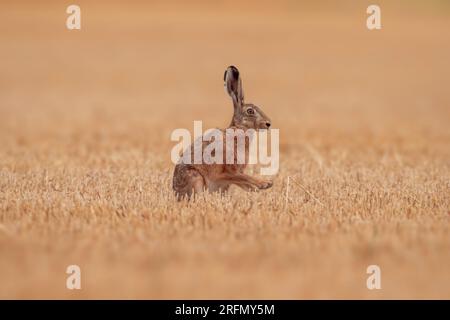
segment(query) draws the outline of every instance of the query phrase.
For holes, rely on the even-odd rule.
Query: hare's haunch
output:
[[[180,161],[175,167],[173,179],[173,188],[179,200],[183,198],[190,198],[192,194],[203,192],[205,190],[213,192],[217,191],[222,192],[227,191],[230,185],[234,184],[244,189],[249,190],[266,189],[272,187],[272,182],[253,177],[243,173],[247,164],[250,141],[245,138],[245,160],[243,164],[236,160],[238,155],[234,154],[234,163],[224,162],[221,164],[208,164],[204,163],[198,164],[190,164]],[[233,102],[234,112],[230,125],[227,129],[238,130],[245,132],[250,129],[255,130],[268,129],[271,124],[270,119],[264,114],[262,110],[253,104],[249,103],[244,103],[244,95],[242,87],[242,82],[240,74],[236,67],[231,66],[226,69],[224,76],[225,87]],[[183,152],[190,152],[192,160],[194,153],[194,145]],[[225,134],[226,130],[221,130],[224,142],[228,136]],[[225,160],[227,149],[223,148],[223,156]],[[204,146],[211,142],[203,141]]]

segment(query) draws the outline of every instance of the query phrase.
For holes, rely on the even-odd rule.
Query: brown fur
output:
[[[173,179],[173,188],[179,200],[184,197],[189,198],[194,194],[207,190],[213,192],[224,192],[228,190],[230,185],[234,184],[246,190],[251,190],[266,189],[272,187],[272,182],[247,175],[244,171],[247,165],[250,141],[249,139],[245,139],[245,164],[237,164],[236,140],[232,142],[235,149],[234,156],[234,164],[225,164],[226,154],[226,139],[225,130],[221,130],[223,137],[224,147],[223,154],[224,164],[190,164],[178,163],[175,168]],[[244,96],[242,88],[242,81],[238,70],[235,66],[231,66],[226,69],[224,76],[225,86],[233,101],[234,113],[229,128],[246,130],[251,129],[257,130],[270,128],[270,119],[265,115],[261,109],[250,103],[244,103]],[[194,147],[192,144],[190,149],[192,160],[194,155]],[[211,142],[203,141],[203,150]]]

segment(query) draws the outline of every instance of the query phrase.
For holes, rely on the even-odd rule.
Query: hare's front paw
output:
[[[271,181],[262,181],[258,186],[259,189],[267,189],[273,186],[273,182]]]

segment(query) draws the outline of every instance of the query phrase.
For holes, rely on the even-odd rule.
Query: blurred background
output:
[[[106,297],[137,298],[299,298],[450,297],[448,265],[450,261],[448,211],[450,147],[450,3],[446,1],[380,1],[382,30],[366,29],[367,8],[373,1],[94,1],[2,1],[0,13],[0,220],[0,298]],[[242,74],[246,100],[260,106],[280,131],[281,165],[278,185],[269,194],[283,194],[283,180],[287,175],[303,174],[303,183],[324,197],[334,190],[338,196],[328,198],[336,209],[364,216],[370,190],[351,198],[362,190],[360,184],[346,189],[357,177],[337,179],[358,170],[380,195],[386,192],[385,182],[396,192],[387,208],[381,200],[378,213],[366,217],[373,228],[335,225],[339,237],[349,233],[352,242],[322,237],[325,215],[337,212],[317,205],[310,208],[292,204],[299,212],[321,211],[324,217],[311,222],[314,228],[309,235],[307,225],[295,230],[286,225],[281,232],[277,221],[268,235],[261,235],[258,216],[250,221],[243,235],[232,231],[244,218],[231,221],[228,233],[221,234],[224,227],[219,217],[210,228],[193,221],[197,234],[185,231],[178,237],[172,227],[152,225],[142,232],[131,216],[161,214],[172,211],[194,213],[199,208],[174,206],[165,195],[153,200],[110,198],[101,192],[119,194],[136,186],[133,176],[155,193],[171,192],[170,132],[177,128],[193,129],[193,120],[203,120],[203,128],[224,127],[231,121],[232,105],[223,88],[223,72],[228,65],[236,65]],[[380,293],[370,293],[365,287],[365,268],[379,248],[382,252],[377,257],[392,267],[386,277],[403,280]],[[81,293],[66,291],[64,267],[77,259],[92,268]],[[383,212],[406,220],[408,213],[418,217],[410,229],[396,231],[391,223],[386,234],[380,226]],[[71,3],[81,7],[81,30],[66,29],[67,8]],[[80,185],[87,185],[88,203],[77,208],[71,197]],[[332,267],[318,271],[335,258],[346,272],[334,279]],[[111,205],[125,221],[105,222]],[[105,187],[89,178],[98,174],[112,185]],[[365,235],[379,233],[383,240],[373,244]],[[412,194],[404,208],[401,188]],[[174,224],[185,228],[189,222],[172,217]],[[308,274],[299,284],[293,281],[298,274]],[[221,242],[230,245],[221,251],[213,244]],[[141,280],[155,275],[151,284]],[[117,279],[121,285],[113,286],[111,279]],[[221,253],[217,261],[213,258],[218,249]],[[199,244],[209,242],[205,249]]]
[[[276,5],[269,1],[218,1],[213,4],[207,1],[175,2],[131,1],[77,2],[82,11],[82,29],[70,31],[65,26],[69,2],[53,1],[46,2],[6,1],[1,6],[1,95],[2,129],[10,132],[18,122],[21,130],[35,130],[41,133],[57,129],[58,137],[89,134],[91,129],[101,136],[107,129],[117,134],[136,130],[136,135],[146,135],[150,142],[166,139],[168,132],[177,127],[191,128],[193,119],[203,119],[207,127],[226,126],[231,116],[231,104],[223,89],[222,78],[224,69],[232,63],[242,70],[247,100],[261,106],[273,119],[276,127],[293,126],[299,133],[318,123],[314,117],[318,116],[325,131],[336,122],[347,131],[357,127],[376,130],[388,125],[400,131],[403,123],[414,132],[435,126],[436,122],[447,121],[448,117],[436,117],[429,109],[448,112],[449,43],[447,33],[450,7],[447,1],[414,1],[378,2],[382,10],[382,31],[369,31],[366,27],[366,8],[372,2],[362,1],[282,1]],[[117,121],[116,125],[102,128],[102,120]],[[59,123],[68,125],[48,126],[57,113]],[[411,115],[418,121],[414,127],[409,126]],[[155,151],[166,152],[165,147],[158,143]],[[286,135],[285,144],[293,139]],[[75,125],[84,126],[82,133]],[[4,122],[12,118],[19,121]]]
[[[223,90],[222,75],[227,65],[234,64],[242,70],[247,99],[263,107],[279,126],[294,125],[303,131],[314,114],[319,113],[323,121],[335,122],[331,118],[338,117],[356,126],[355,116],[361,126],[375,126],[373,116],[381,116],[387,121],[400,112],[405,122],[411,109],[422,112],[421,125],[432,125],[432,121],[445,121],[442,117],[428,119],[430,107],[444,108],[448,100],[446,83],[449,73],[447,30],[449,7],[446,1],[397,1],[395,5],[381,2],[382,14],[382,31],[369,31],[366,27],[368,1],[320,1],[316,4],[299,1],[283,1],[275,6],[271,1],[246,2],[220,1],[213,4],[206,1],[163,3],[153,2],[78,2],[82,12],[82,30],[69,31],[65,27],[67,2],[3,2],[1,15],[2,55],[1,63],[2,113],[4,119],[20,109],[23,117],[22,130],[30,120],[36,129],[36,121],[45,127],[49,114],[57,113],[72,125],[77,121],[92,120],[101,128],[101,117],[113,117],[129,130],[130,122],[123,124],[124,113],[134,121],[143,121],[143,111],[158,125],[170,129],[177,126],[191,127],[192,120],[202,118],[212,127],[227,124],[230,117],[230,103]],[[155,130],[160,136],[148,137],[157,141],[168,134],[163,130]]]

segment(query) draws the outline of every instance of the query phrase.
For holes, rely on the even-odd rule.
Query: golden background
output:
[[[449,87],[450,65],[450,6],[444,1],[380,1],[382,30],[370,31],[366,28],[366,8],[372,1],[321,1],[315,4],[299,1],[183,1],[167,3],[147,2],[75,1],[81,8],[81,30],[66,30],[66,8],[72,1],[2,1],[0,13],[0,298],[450,298],[450,108]],[[231,63],[241,70],[246,100],[260,106],[280,131],[280,168],[272,189],[257,193],[232,192],[225,198],[210,194],[192,203],[176,203],[171,190],[171,131],[177,128],[193,128],[193,120],[203,120],[203,129],[228,126],[233,107],[223,88],[223,71]],[[81,266],[82,290],[66,290],[66,267],[72,263]],[[366,268],[373,263],[382,267],[382,290],[368,290]],[[286,203],[287,176],[291,177],[289,199]]]

